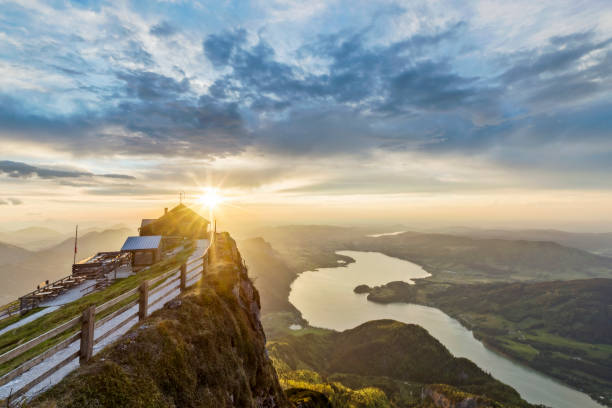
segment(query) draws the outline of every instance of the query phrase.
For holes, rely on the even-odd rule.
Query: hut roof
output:
[[[121,249],[121,251],[148,250],[151,249],[151,250],[159,248],[161,244],[162,236],[132,236],[127,238],[124,244]]]
[[[180,204],[171,210],[158,219],[148,224],[141,227],[140,235],[152,235],[175,236],[179,236],[191,238],[203,238],[207,237],[209,221],[190,208],[183,204]]]

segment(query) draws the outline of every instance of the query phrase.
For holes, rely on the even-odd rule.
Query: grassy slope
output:
[[[589,279],[585,280],[530,283],[513,283],[478,285],[446,285],[424,282],[412,286],[402,282],[394,282],[372,290],[368,296],[370,300],[385,303],[402,301],[432,305],[457,318],[473,330],[477,336],[490,346],[539,370],[547,373],[590,394],[599,401],[612,404],[612,279]]]
[[[99,305],[129,290],[138,286],[144,281],[152,278],[181,265],[193,251],[193,247],[190,246],[174,256],[159,263],[137,274],[124,279],[119,279],[106,289],[89,295],[63,306],[59,309],[44,316],[30,323],[8,332],[0,336],[0,354],[5,352],[75,317],[80,315],[89,305]],[[67,337],[69,332],[53,339],[48,340],[19,357],[0,366],[0,376],[45,349]],[[127,299],[104,313],[110,313],[133,300]],[[101,314],[98,318],[103,318]]]
[[[144,322],[129,332],[119,340],[32,403],[32,407],[225,407],[229,406],[250,407],[289,407],[270,361],[265,355],[264,344],[265,338],[254,309],[258,299],[257,292],[240,266],[240,259],[231,259],[233,240],[224,234],[217,241],[218,246],[212,256],[213,262],[206,278],[180,298],[153,314]]]
[[[421,403],[420,390],[424,384],[445,383],[465,392],[488,396],[508,406],[529,406],[514,389],[497,381],[465,358],[454,358],[446,348],[419,326],[405,324],[389,320],[380,320],[366,323],[354,329],[340,333],[326,330],[299,336],[292,335],[268,343],[268,348],[281,378],[287,385],[306,387],[310,384],[316,390],[330,395],[330,399],[335,398],[329,389],[336,382],[350,389],[370,388],[368,392],[374,398],[376,389],[385,390],[389,406],[413,406]],[[345,394],[340,387],[340,394]]]

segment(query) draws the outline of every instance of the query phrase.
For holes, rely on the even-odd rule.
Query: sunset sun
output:
[[[199,202],[204,206],[210,208],[208,209],[213,209],[217,206],[223,201],[223,197],[217,189],[213,188],[207,188],[204,192],[199,198]]]

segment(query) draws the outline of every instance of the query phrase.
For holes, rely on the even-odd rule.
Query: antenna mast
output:
[[[76,262],[77,249],[78,237],[78,224],[76,225],[75,236],[74,251],[73,260],[73,264],[77,263]]]

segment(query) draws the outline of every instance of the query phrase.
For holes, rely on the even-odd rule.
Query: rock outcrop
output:
[[[483,397],[470,394],[444,384],[427,385],[422,389],[421,398],[424,406],[432,406],[438,408],[498,408],[502,405]]]

